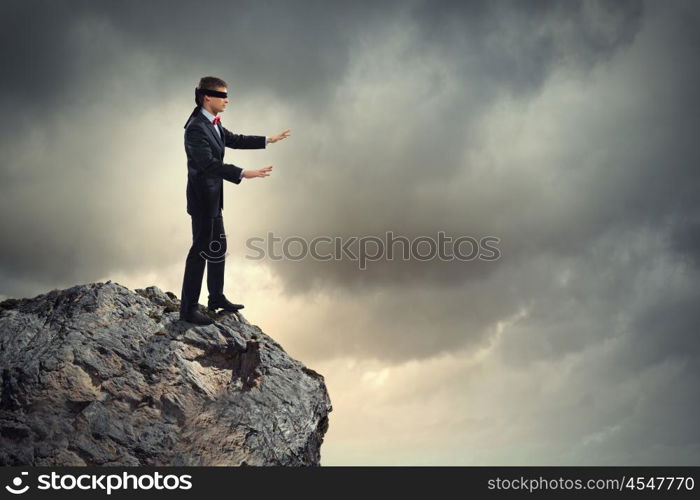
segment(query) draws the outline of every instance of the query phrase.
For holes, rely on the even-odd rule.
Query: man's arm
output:
[[[241,181],[244,177],[244,174],[245,170],[242,170],[240,176]],[[266,146],[269,142],[269,138],[265,137],[265,144]]]
[[[226,147],[237,149],[261,149],[266,147],[267,143],[267,138],[264,136],[250,135],[234,134],[222,126],[224,133],[224,140]]]
[[[225,164],[219,159],[214,157],[211,146],[207,138],[206,132],[199,126],[195,124],[186,129],[185,136],[185,146],[188,157],[192,159],[194,163],[194,168],[207,175],[211,175],[216,176],[237,184],[241,182],[242,174],[242,169],[232,164]]]

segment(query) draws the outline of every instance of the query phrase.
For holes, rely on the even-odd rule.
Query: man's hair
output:
[[[215,90],[219,87],[223,87],[228,88],[227,83],[223,80],[219,78],[211,76],[207,76],[201,78],[197,87],[198,89]],[[200,97],[195,97],[195,101],[198,107],[203,105],[203,96],[198,96]]]

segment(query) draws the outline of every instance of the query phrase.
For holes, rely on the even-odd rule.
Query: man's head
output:
[[[224,111],[226,106],[228,103],[228,97],[218,97],[206,95],[201,95],[196,99],[197,105],[201,106],[214,115]],[[227,86],[226,82],[219,78],[209,76],[201,78],[197,88],[204,90],[214,90],[220,92],[227,92]]]

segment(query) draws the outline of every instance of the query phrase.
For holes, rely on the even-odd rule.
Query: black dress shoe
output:
[[[180,320],[189,322],[201,325],[209,325],[215,323],[212,319],[196,310],[190,312],[180,312]]]
[[[232,312],[236,312],[240,309],[244,308],[244,305],[240,304],[234,304],[229,301],[224,297],[217,299],[208,301],[208,307],[211,311],[215,311],[220,308],[226,311]]]

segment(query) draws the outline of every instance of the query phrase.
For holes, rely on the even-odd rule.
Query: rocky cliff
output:
[[[64,290],[55,290],[31,299],[10,299],[0,303],[0,465],[320,465],[320,449],[332,407],[322,376],[287,355],[280,345],[239,314],[218,315],[215,325],[201,326],[179,321],[179,302],[174,294],[150,287],[133,291],[115,282],[80,285]]]

